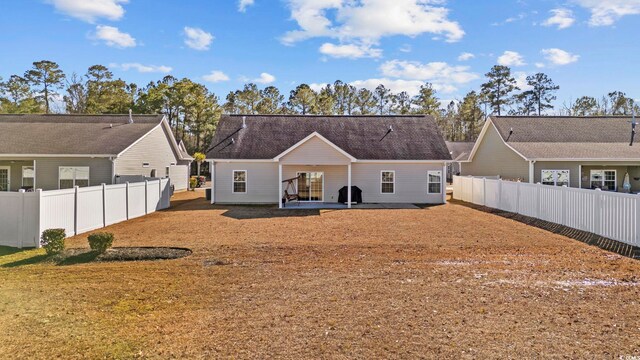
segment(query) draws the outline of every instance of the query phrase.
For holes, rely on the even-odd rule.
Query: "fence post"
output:
[[[483,178],[483,206],[486,206],[486,200],[487,196],[486,195],[487,191],[486,184],[486,178]]]
[[[159,197],[158,202],[156,205],[156,209],[158,210],[162,209],[162,181],[160,178],[158,181],[158,193]]]
[[[19,215],[18,223],[19,237],[19,248],[23,249],[24,245],[24,233],[25,233],[24,229],[26,216],[25,211],[25,193],[26,193],[24,189],[20,189],[22,190],[19,190],[20,202],[20,207],[19,211],[17,211]]]
[[[499,177],[497,185],[498,184],[497,188],[498,194],[497,207],[498,209],[502,210],[503,207],[502,202],[502,178],[501,180]]]
[[[78,231],[78,194],[79,186],[74,186],[74,235],[77,235]]]
[[[537,183],[536,189],[536,208],[535,212],[536,216],[534,216],[538,219],[540,219],[541,198],[541,189],[542,191],[541,185],[542,187],[541,183]]]
[[[145,180],[145,214],[148,214],[148,180]]]
[[[473,205],[474,193],[474,186],[473,177],[471,176],[470,175],[468,179],[469,179],[471,183],[471,194],[470,201]]]
[[[595,189],[595,203],[594,210],[595,208],[594,215],[594,233],[598,235],[602,235],[602,229],[601,210],[602,202],[601,189]]]
[[[106,208],[107,210],[106,201],[106,185],[104,182],[102,185],[102,201],[103,207],[102,211],[103,215],[103,227],[105,227],[107,226],[106,221]]]
[[[516,190],[517,188],[516,194],[517,192],[516,201],[516,213],[519,214],[520,214],[520,190],[521,184],[522,183],[518,182],[516,184]]]
[[[35,242],[35,247],[37,248],[41,248],[40,238],[42,233],[44,230],[42,226],[42,218],[41,214],[42,210],[42,189],[36,189],[37,197],[37,211],[36,209],[37,216],[36,223],[37,228],[37,232]]]
[[[567,211],[568,213],[567,202],[567,196],[568,198],[567,191],[567,187],[568,186],[564,185],[561,188],[561,211],[562,215],[561,224],[566,226],[567,224],[567,220],[568,216]]]
[[[640,246],[640,194],[638,194],[636,201],[636,210],[635,223],[636,221],[635,232],[636,236],[635,241],[635,246]]]
[[[126,208],[126,217],[128,221],[129,219],[129,183],[127,180],[126,185],[126,200],[125,204]]]

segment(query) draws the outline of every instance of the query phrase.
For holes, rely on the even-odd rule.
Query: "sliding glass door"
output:
[[[301,201],[322,202],[324,199],[324,174],[321,172],[298,172],[298,192],[299,200]]]

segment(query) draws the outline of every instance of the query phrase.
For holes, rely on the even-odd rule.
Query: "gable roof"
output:
[[[223,115],[219,122],[217,130],[207,154],[208,159],[273,159],[316,132],[324,139],[358,160],[451,160],[450,154],[433,118],[429,116],[307,116],[275,115],[245,115],[246,128],[243,128],[243,115]],[[390,125],[394,131],[389,132]]]
[[[552,160],[556,159],[597,160],[625,160],[640,159],[640,135],[637,135],[633,146],[629,146],[631,138],[631,117],[615,116],[617,117],[491,117],[490,121],[495,127],[505,143],[528,160]]]
[[[84,156],[88,155],[103,156],[116,156],[138,141],[155,128],[166,122],[163,115],[133,115],[134,122],[129,124],[129,115],[55,115],[16,114],[18,115],[0,115],[0,155],[25,155],[42,156],[53,155]],[[174,150],[178,151],[177,144],[172,144]]]
[[[452,159],[455,161],[463,161],[468,160],[475,143],[473,142],[455,142],[445,141],[446,144],[451,154]]]

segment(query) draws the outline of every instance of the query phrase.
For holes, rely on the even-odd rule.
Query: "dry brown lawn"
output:
[[[211,206],[191,193],[178,194],[171,209],[108,228],[117,235],[116,246],[176,246],[192,248],[194,254],[182,259],[156,262],[86,263],[64,266],[41,260],[42,249],[0,255],[0,358],[330,358],[614,358],[640,354],[640,263],[527,225],[458,205],[437,206],[418,210],[285,211],[269,208]],[[68,247],[87,247],[85,235],[68,240]]]

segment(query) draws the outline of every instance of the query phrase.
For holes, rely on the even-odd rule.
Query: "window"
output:
[[[33,166],[23,166],[22,169],[22,187],[25,188],[33,188],[35,181],[35,171]]]
[[[616,191],[617,175],[615,170],[591,170],[591,174],[590,181],[592,189],[600,189],[604,191]]]
[[[233,193],[246,193],[247,191],[247,171],[245,170],[234,170],[233,173]]]
[[[170,168],[168,165],[165,169],[165,177],[167,177],[167,179],[170,175]]]
[[[143,162],[142,165],[143,168],[146,168],[150,167],[150,163],[148,162]]]
[[[75,186],[84,187],[88,187],[90,182],[90,167],[59,167],[59,189],[65,189],[72,188]]]
[[[543,185],[560,186],[570,186],[570,170],[542,170],[541,175],[541,182]]]
[[[394,194],[395,192],[395,171],[382,171],[381,174],[381,193],[384,194]]]
[[[440,194],[442,190],[442,171],[428,171],[427,175],[428,179],[428,193],[431,194]]]

